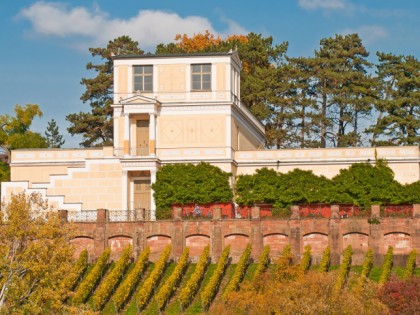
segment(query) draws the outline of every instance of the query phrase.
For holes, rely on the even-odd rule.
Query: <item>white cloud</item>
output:
[[[371,44],[377,41],[388,37],[388,33],[386,29],[384,27],[376,25],[366,25],[356,28],[351,28],[345,29],[339,32],[339,33],[344,35],[346,34],[350,34],[357,33],[362,39],[365,45],[366,44]]]
[[[79,48],[90,47],[94,45],[104,45],[110,40],[122,35],[127,35],[139,42],[141,48],[152,51],[158,43],[166,43],[174,40],[176,34],[187,34],[192,35],[207,30],[214,34],[224,35],[229,34],[246,33],[245,29],[234,21],[223,18],[223,22],[227,25],[226,31],[216,32],[211,23],[207,18],[199,16],[192,16],[182,17],[175,13],[156,10],[143,10],[138,12],[136,16],[126,19],[113,18],[98,8],[90,10],[84,7],[69,8],[63,4],[40,1],[20,11],[19,17],[29,20],[32,25],[32,31],[36,34],[44,36],[65,37],[73,36],[70,46]]]
[[[307,10],[326,9],[336,9],[334,10],[340,9],[344,9],[347,7],[347,3],[343,0],[299,0],[298,2],[301,7]]]

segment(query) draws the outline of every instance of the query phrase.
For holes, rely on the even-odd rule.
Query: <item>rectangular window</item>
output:
[[[191,65],[191,73],[192,91],[210,91],[211,89],[211,64],[194,64],[196,65]]]
[[[133,87],[134,92],[140,91],[141,92],[153,92],[153,66],[149,65],[145,66],[134,66],[133,69],[133,81],[134,89]]]

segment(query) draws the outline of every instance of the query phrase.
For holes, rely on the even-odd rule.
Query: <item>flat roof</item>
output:
[[[166,54],[142,54],[144,55],[131,54],[119,55],[113,56],[113,59],[129,59],[150,58],[169,58],[190,57],[208,57],[227,56],[231,56],[238,53],[235,51],[233,52],[214,52],[202,53],[198,53]]]

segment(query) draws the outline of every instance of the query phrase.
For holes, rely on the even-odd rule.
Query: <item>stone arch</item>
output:
[[[224,240],[224,244],[223,248],[229,245],[231,246],[230,253],[230,257],[232,257],[232,263],[236,263],[239,259],[246,247],[249,242],[249,236],[244,234],[234,233],[236,234],[231,234],[225,235]]]
[[[94,239],[90,237],[83,236],[79,236],[74,238],[69,242],[74,246],[75,249],[74,254],[74,258],[77,259],[82,251],[87,248],[89,259],[90,260],[93,256],[94,258]]]
[[[263,246],[269,245],[270,247],[270,258],[274,259],[278,258],[281,254],[285,246],[289,244],[289,239],[288,235],[280,233],[272,233],[264,235],[263,240]]]
[[[311,252],[312,256],[317,257],[322,256],[323,253],[325,249],[328,245],[329,243],[327,234],[316,232],[312,232],[304,235],[303,236],[303,245],[302,252],[303,254],[304,247],[308,245],[312,246],[311,247]]]
[[[355,232],[351,232],[343,235],[343,251],[350,245],[352,248],[353,253],[352,258],[352,265],[362,265],[365,259],[365,255],[369,248],[369,235],[364,233]]]
[[[159,234],[155,235],[152,235],[148,237],[147,236],[146,245],[150,247],[150,251],[149,260],[153,261],[153,262],[157,261],[157,260],[164,249],[167,245],[171,244],[172,241],[170,236],[166,235]]]
[[[388,249],[388,246],[392,246],[394,255],[403,255],[407,254],[411,251],[412,247],[412,239],[411,235],[405,232],[392,232],[384,234],[383,241],[383,249],[384,255]]]
[[[354,253],[359,252],[365,253],[368,251],[369,245],[368,247],[369,236],[368,234],[356,232],[351,232],[343,235],[343,250],[349,246],[350,244],[352,247],[352,249]]]
[[[131,237],[130,236],[120,235],[114,235],[116,236],[109,237],[108,240],[108,246],[110,247],[111,251],[111,257],[110,255],[111,260],[117,260],[120,256],[125,248],[130,245],[132,246],[133,245],[133,241]]]
[[[196,262],[199,258],[202,252],[207,245],[210,245],[210,236],[202,234],[194,234],[186,236],[185,241],[185,245],[190,248],[190,252],[189,254],[191,261]]]

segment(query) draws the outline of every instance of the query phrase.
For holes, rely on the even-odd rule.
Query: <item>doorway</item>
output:
[[[148,156],[149,154],[149,121],[147,120],[137,120],[136,125],[136,150],[135,155],[138,156]]]

